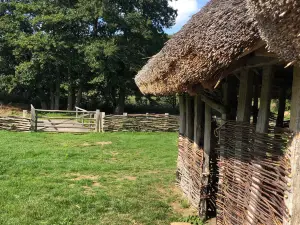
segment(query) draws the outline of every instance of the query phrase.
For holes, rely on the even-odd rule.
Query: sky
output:
[[[164,30],[169,34],[173,34],[179,31],[184,24],[190,19],[192,15],[198,12],[209,0],[180,0],[174,1],[174,0],[169,2],[170,6],[178,10],[178,16],[176,20],[176,25],[169,29]]]

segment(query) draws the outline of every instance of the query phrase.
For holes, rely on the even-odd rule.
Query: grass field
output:
[[[59,225],[76,224],[80,225],[87,224],[127,225],[136,224],[140,225],[169,224],[182,218],[191,212],[182,196],[175,188],[175,180],[177,149],[177,134],[171,133],[112,133],[79,135],[65,134],[30,133],[11,133],[0,131],[0,224],[17,224],[25,225],[44,224]]]

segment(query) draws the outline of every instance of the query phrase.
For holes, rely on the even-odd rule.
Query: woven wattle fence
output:
[[[194,145],[193,141],[186,137],[180,135],[179,140],[179,148],[177,168],[177,180],[178,184],[190,202],[194,207],[198,208],[201,199],[202,177],[203,159],[204,155],[203,153],[203,149],[196,145]]]
[[[29,131],[30,129],[31,124],[30,123],[30,119],[18,117],[14,117],[10,116],[11,117],[0,117],[0,130],[18,131]]]
[[[289,134],[275,134],[274,129],[270,129],[269,134],[257,134],[255,131],[255,126],[244,123],[233,122],[228,122],[220,128],[220,145],[219,152],[220,156],[219,165],[219,183],[217,201],[217,225],[240,224],[282,225],[284,220],[288,220],[289,216],[284,200],[285,192],[288,191],[288,183],[287,178],[290,173],[290,155],[287,149],[289,141]]]
[[[148,132],[177,132],[179,128],[179,120],[178,116],[168,115],[161,115],[155,114],[157,115],[147,114],[130,114],[126,115],[106,115],[104,119],[104,131],[109,132],[131,131]]]

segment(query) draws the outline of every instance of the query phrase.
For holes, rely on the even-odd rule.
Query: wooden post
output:
[[[193,113],[194,115],[193,108],[193,100],[191,96],[187,95],[186,98],[186,136],[191,140],[193,140],[194,136],[194,127],[193,120],[194,118]]]
[[[23,118],[27,118],[28,116],[28,111],[27,110],[23,110]]]
[[[291,113],[290,130],[294,132],[294,137],[292,143],[290,147],[291,161],[291,174],[288,180],[288,185],[291,190],[286,192],[286,197],[285,202],[287,206],[289,212],[291,216],[291,220],[284,223],[287,224],[296,225],[300,224],[300,181],[300,121],[300,67],[295,66],[294,69],[293,81],[292,94],[291,109]]]
[[[209,183],[210,165],[210,160],[211,142],[211,128],[212,130],[211,124],[212,120],[211,119],[212,115],[211,114],[211,107],[207,104],[205,104],[205,118],[204,137],[204,154],[203,173],[203,184],[205,189],[207,189],[208,181]],[[202,218],[206,218],[207,212],[207,199],[201,199],[199,210],[199,216]]]
[[[179,95],[179,100],[180,116],[180,123],[179,134],[185,136],[186,130],[186,108],[185,104],[186,105],[185,97],[182,93],[182,95]]]
[[[286,105],[286,87],[281,87],[280,90],[279,98],[278,115],[276,122],[276,126],[279,127],[283,127],[284,123],[284,117]]]
[[[37,112],[34,107],[35,106],[31,105],[31,130],[35,132],[37,132],[37,123],[38,121]]]
[[[271,92],[272,84],[273,71],[271,66],[266,66],[263,68],[262,85],[260,101],[260,104],[256,128],[256,132],[261,133],[267,133],[268,131],[269,120],[270,112]]]
[[[204,104],[201,99],[201,97],[200,95],[196,95],[194,98],[194,144],[196,148],[203,146],[204,130]]]
[[[260,102],[260,107],[258,115],[258,118],[256,126],[256,132],[262,134],[267,133],[268,131],[270,111],[271,95],[272,81],[273,73],[272,66],[264,66],[263,69],[262,84]],[[251,199],[250,197],[249,207],[253,212],[257,211],[257,204],[258,199],[261,194],[259,184],[262,180],[259,180],[260,175],[259,171],[263,168],[255,162],[251,165],[257,169],[253,172],[252,177],[252,181],[250,189],[251,193]],[[256,225],[257,223],[255,216],[248,209],[248,217],[250,224]],[[255,140],[256,143],[261,143],[259,140]],[[254,148],[254,155],[256,151]]]
[[[237,121],[244,122],[250,122],[251,112],[251,108],[253,89],[253,74],[249,72],[248,68],[247,70],[242,70],[240,77],[240,84],[238,101],[237,116]]]
[[[258,111],[259,94],[259,79],[258,75],[255,75],[254,78],[254,84],[253,101],[253,123],[255,124],[257,123]]]
[[[100,125],[101,129],[100,130],[101,132],[105,132],[104,128],[104,124],[105,112],[101,112],[103,113],[100,113]]]
[[[100,110],[96,110],[95,118],[95,122],[96,126],[95,127],[95,132],[100,132],[100,126],[101,128],[100,122],[101,124],[100,118],[101,120]]]

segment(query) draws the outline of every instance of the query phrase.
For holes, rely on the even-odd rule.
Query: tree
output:
[[[47,0],[20,0],[16,1],[2,0],[0,4],[0,78],[5,84],[7,91],[26,90],[32,98],[40,102],[43,108],[49,107],[58,110],[61,97],[67,100],[68,109],[73,109],[75,102],[78,106],[82,100],[83,96],[94,95],[98,100],[114,107],[117,114],[123,113],[126,97],[137,93],[137,89],[133,81],[133,77],[150,56],[158,52],[167,39],[167,35],[163,32],[163,28],[173,25],[176,15],[176,11],[168,6],[168,0],[57,0],[53,1]]]

